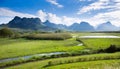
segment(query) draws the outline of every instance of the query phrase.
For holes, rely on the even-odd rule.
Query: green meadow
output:
[[[40,61],[41,57],[34,58],[34,57],[31,59],[27,59],[30,61],[22,60],[16,61],[4,63],[0,63],[1,67],[2,66],[6,69],[119,69],[120,67],[120,51],[119,53],[120,45],[120,38],[78,38],[81,36],[106,36],[111,35],[116,36],[120,36],[120,33],[90,33],[88,32],[84,33],[68,33],[74,37],[60,40],[59,39],[55,40],[57,38],[62,38],[54,35],[55,38],[52,41],[52,37],[54,36],[50,36],[48,40],[45,38],[48,38],[49,34],[51,35],[50,33],[45,36],[44,35],[44,34],[41,35],[45,37],[44,38],[40,35],[36,37],[37,36],[29,36],[33,38],[32,39],[20,38],[0,38],[0,57],[1,61],[3,59],[16,57],[20,57],[30,55],[46,53],[59,52],[66,52],[72,55],[63,56],[59,55],[56,58],[55,55],[49,56],[49,57],[47,56],[42,57],[43,59],[41,60]],[[101,49],[106,49],[110,47],[111,45],[115,45],[116,49],[118,48],[118,50],[112,53],[103,52],[101,53],[96,52]],[[82,43],[83,45],[80,46],[78,45]],[[48,57],[45,60],[44,58]],[[67,36],[62,37],[63,38]],[[89,51],[86,51],[87,50]],[[80,54],[81,53],[83,54]],[[105,65],[106,64],[108,65]]]
[[[15,57],[23,56],[27,55],[38,54],[42,53],[55,52],[68,52],[81,50],[85,48],[85,47],[76,46],[80,43],[74,39],[60,40],[59,41],[53,40],[34,40],[18,39],[12,39],[4,38],[0,38],[0,56],[1,54],[0,59]]]
[[[103,49],[107,48],[111,45],[115,45],[119,47],[120,47],[120,38],[80,38],[80,39],[84,44],[86,47],[96,50],[99,49]]]

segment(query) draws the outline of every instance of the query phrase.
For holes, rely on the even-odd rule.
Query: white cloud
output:
[[[11,10],[7,8],[0,8],[0,24],[3,23],[7,23],[12,19],[14,19],[12,18],[16,16],[25,17],[35,17],[37,16],[25,13],[16,12]]]
[[[96,15],[95,16],[88,19],[83,19],[84,21],[88,21],[91,25],[96,26],[97,26],[102,23],[109,21],[114,25],[116,26],[120,26],[120,15],[119,17],[120,13],[120,9],[119,11],[113,11],[105,13],[100,13]]]
[[[81,14],[92,11],[92,10],[96,11],[95,10],[108,9],[112,9],[119,8],[118,5],[120,5],[120,0],[111,0],[113,1],[109,0],[100,0],[98,1],[93,3],[87,6],[85,6],[82,8],[80,8],[78,12],[77,13],[77,14]]]
[[[87,6],[84,6],[81,10],[80,8],[77,14],[90,13],[88,12],[95,11],[105,9],[107,9],[107,11],[103,13],[104,12],[100,12],[92,17],[87,19],[83,19],[83,21],[87,21],[91,23],[91,25],[96,26],[99,24],[103,23],[107,21],[110,21],[113,25],[120,26],[120,15],[119,17],[120,13],[120,6],[119,8],[120,4],[120,0],[100,0],[98,1],[93,3]]]
[[[85,1],[93,1],[91,0],[79,0],[80,2]]]
[[[70,25],[74,23],[80,23],[81,21],[81,19],[73,17],[71,17],[63,16],[62,19],[63,22],[67,24],[65,25]]]
[[[57,0],[47,0],[47,2],[49,2],[54,5],[55,5],[60,8],[64,7],[64,6],[58,3]]]
[[[12,17],[16,16],[25,17],[35,17],[35,16],[30,14],[17,12],[11,10],[6,8],[0,8],[0,16],[7,16]]]
[[[44,21],[48,20],[53,23],[60,24],[70,25],[76,22],[78,22],[79,24],[80,20],[79,18],[70,17],[64,16],[60,17],[55,14],[51,13],[49,13],[45,12],[41,10],[37,12],[40,12],[38,13],[38,17],[44,22]]]
[[[62,23],[62,19],[59,17],[55,15],[57,14],[48,13],[47,20],[51,21],[51,22],[59,24],[60,23]]]
[[[36,17],[38,17],[43,21],[41,22],[46,22],[44,21],[48,20],[54,23],[61,23],[61,18],[57,16],[56,15],[56,14],[44,12],[43,10],[39,10],[37,14],[38,16]]]
[[[48,20],[53,23],[59,24],[70,25],[76,22],[78,22],[79,24],[80,20],[79,18],[75,18],[64,16],[60,17],[55,14],[51,13],[46,13],[48,14],[46,18],[46,20]]]
[[[14,19],[10,17],[0,17],[0,24],[4,24],[8,23],[11,19]]]
[[[42,11],[43,10],[39,10],[37,14],[39,17],[43,22],[46,21],[47,13]]]

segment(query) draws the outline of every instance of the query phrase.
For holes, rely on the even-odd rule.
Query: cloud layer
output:
[[[79,15],[91,12],[91,13],[99,10],[107,10],[104,12],[100,12],[89,19],[85,19],[90,22],[95,26],[99,24],[100,23],[106,22],[107,21],[111,21],[114,25],[119,26],[120,26],[120,15],[119,17],[120,13],[120,6],[119,8],[120,4],[120,0],[99,0],[96,2],[92,3],[87,6],[85,6],[79,9],[80,10],[76,13]]]

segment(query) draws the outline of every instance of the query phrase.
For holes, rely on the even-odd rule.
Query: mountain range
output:
[[[77,23],[73,23],[72,25],[68,26],[61,24],[57,24],[53,23],[48,20],[47,20],[44,22],[43,22],[38,18],[24,18],[26,17],[22,18],[18,17],[19,16],[15,16],[14,19],[12,19],[9,23],[5,24],[1,24],[0,26],[2,27],[6,26],[12,28],[26,29],[35,30],[40,30],[49,31],[53,30],[51,31],[61,29],[62,30],[77,31],[118,31],[119,29],[119,28],[111,24],[111,22],[107,21],[109,22],[103,23],[97,26],[99,27],[95,28],[87,22],[81,21],[83,22]]]

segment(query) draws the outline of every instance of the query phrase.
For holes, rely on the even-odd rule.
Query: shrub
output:
[[[117,49],[116,45],[110,45],[110,47],[108,47],[105,51],[109,53],[112,53],[117,51]]]
[[[4,28],[0,30],[0,36],[3,37],[12,37],[13,35],[13,31],[7,28]]]
[[[120,48],[115,45],[110,45],[108,48],[104,49],[100,49],[96,52],[99,53],[113,53],[119,51],[120,51]]]
[[[55,33],[62,33],[64,31],[60,30],[56,30]]]
[[[23,37],[22,36],[20,33],[16,32],[15,31],[13,38],[15,39]]]
[[[48,66],[51,66],[52,65],[52,61],[49,61],[48,64]]]

